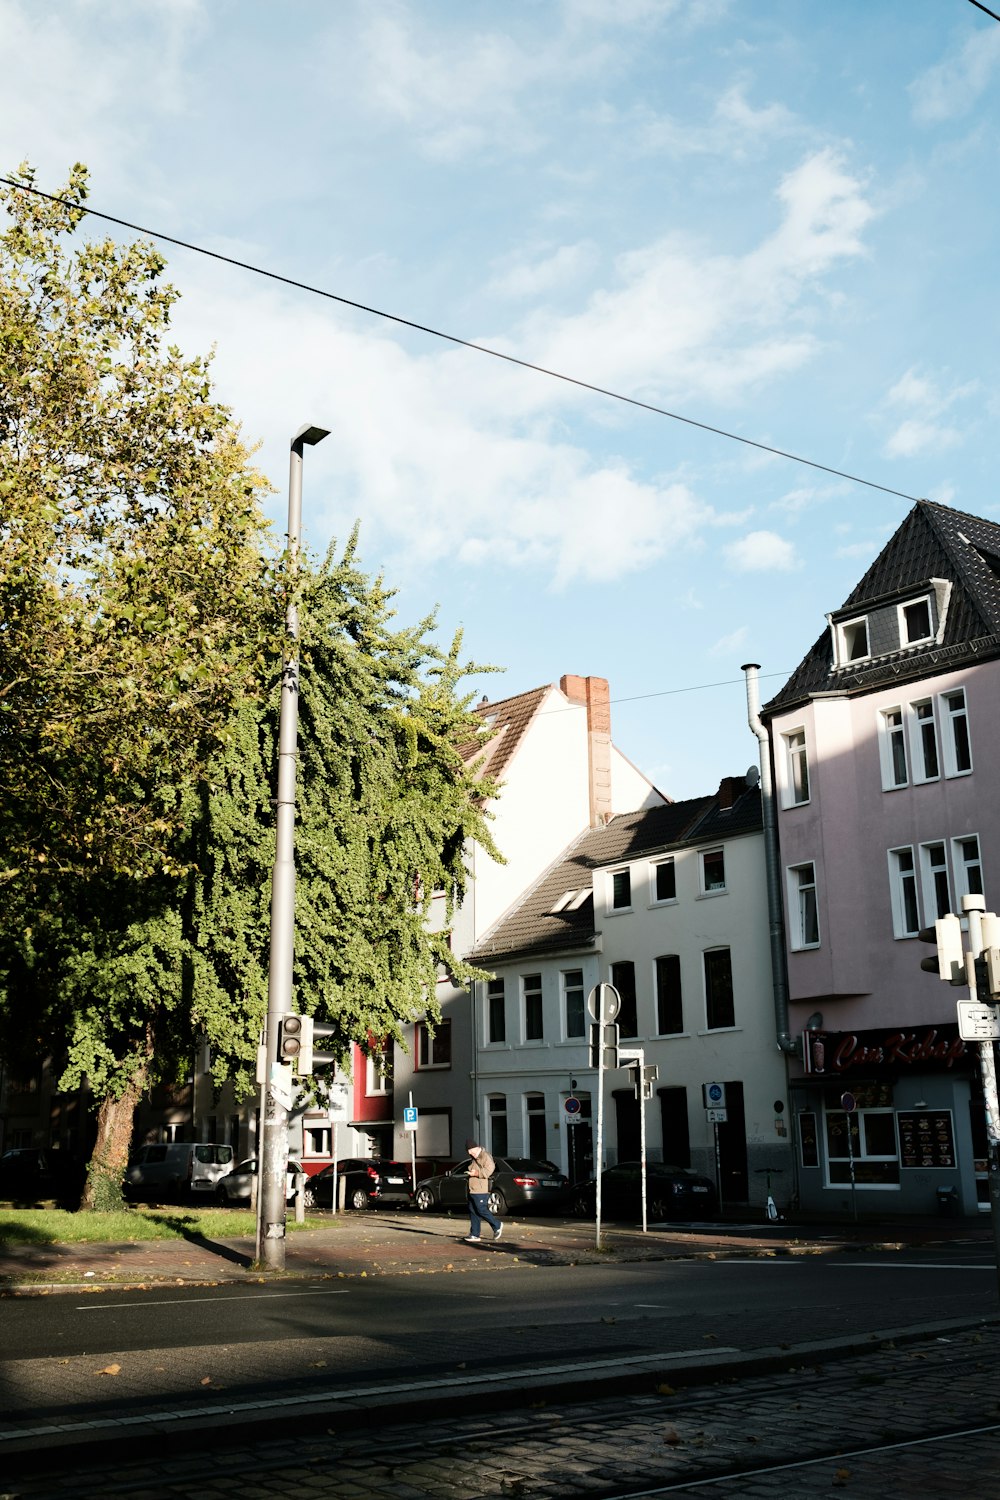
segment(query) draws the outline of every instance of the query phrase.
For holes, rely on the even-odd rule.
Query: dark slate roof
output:
[[[859,612],[933,578],[949,579],[953,584],[942,642],[881,656],[847,669],[834,669],[831,633],[826,629],[779,692],[764,707],[765,716],[790,707],[816,692],[870,692],[889,682],[931,675],[971,661],[1000,655],[1000,524],[922,499],[917,502],[840,609],[832,613]]]
[[[593,870],[685,847],[761,830],[762,823],[759,787],[748,788],[744,777],[725,779],[718,794],[626,813],[613,818],[602,828],[585,830],[522,898],[485,934],[468,958],[488,968],[491,962],[524,953],[535,955],[578,948],[592,941],[595,929],[591,887]],[[552,910],[567,891],[591,891],[576,909]],[[724,811],[720,804],[732,800],[732,806]]]

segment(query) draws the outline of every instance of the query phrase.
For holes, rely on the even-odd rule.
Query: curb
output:
[[[672,1395],[686,1387],[721,1383],[857,1357],[890,1347],[994,1327],[1000,1322],[999,1314],[874,1331],[865,1336],[823,1340],[790,1346],[765,1346],[743,1354],[735,1350],[601,1360],[584,1367],[570,1363],[418,1381],[389,1381],[329,1390],[322,1393],[156,1413],[114,1421],[76,1424],[88,1429],[85,1435],[66,1423],[0,1437],[0,1453],[6,1474],[26,1474],[88,1460],[113,1443],[116,1461],[138,1457],[150,1460],[173,1449],[180,1431],[184,1433],[185,1447],[192,1452],[288,1436],[293,1424],[296,1435],[317,1431],[328,1433],[391,1426],[440,1416],[442,1402],[460,1400],[465,1413],[543,1404],[554,1394],[561,1403],[650,1392],[665,1384]]]

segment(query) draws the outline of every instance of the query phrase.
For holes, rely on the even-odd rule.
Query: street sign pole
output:
[[[597,1092],[598,1096],[597,1125],[597,1145],[595,1167],[596,1186],[595,1191],[595,1249],[601,1250],[602,1173],[603,1169],[603,1125],[604,1103],[604,1072],[603,1017],[600,1025],[602,1033],[598,1059]],[[598,1010],[602,1009],[599,1001]]]
[[[1000,1103],[998,1093],[995,1044],[991,1038],[979,1042],[980,1069],[986,1115],[988,1143],[988,1177],[991,1219],[994,1239],[997,1274],[1000,1286]],[[970,950],[965,956],[966,973],[969,986],[969,999],[978,1004],[978,994],[975,962],[985,950],[984,927],[988,922],[991,939],[995,939],[996,916],[985,912],[985,899],[978,895],[967,895],[962,898],[963,911],[967,915]]]
[[[642,1230],[644,1234],[648,1232],[647,1213],[647,1175],[646,1152],[646,1115],[644,1075],[645,1071],[644,1050],[638,1049],[639,1080],[638,1088],[640,1112],[640,1147],[641,1169],[642,1223]]]

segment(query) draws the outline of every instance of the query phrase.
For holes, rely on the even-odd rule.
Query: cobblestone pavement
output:
[[[108,1448],[66,1471],[37,1472],[23,1482],[0,1481],[2,1500],[54,1500],[58,1497],[128,1496],[130,1500],[237,1500],[293,1494],[325,1500],[531,1500],[535,1497],[721,1496],[728,1500],[800,1500],[841,1491],[854,1500],[1000,1500],[1000,1353],[996,1328],[895,1347],[891,1344],[851,1360],[726,1383],[573,1404],[546,1403],[471,1417],[444,1407],[435,1418],[348,1434],[295,1435],[291,1425],[284,1438],[228,1449],[207,1433],[179,1433],[169,1453],[144,1462],[117,1462]]]

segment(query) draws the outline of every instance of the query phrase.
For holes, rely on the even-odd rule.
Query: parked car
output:
[[[247,1203],[251,1200],[252,1182],[258,1171],[257,1158],[247,1158],[219,1179],[215,1191],[217,1200],[222,1207],[235,1203]],[[294,1201],[296,1189],[296,1177],[305,1171],[298,1161],[288,1160],[286,1171],[286,1200],[289,1204]],[[315,1198],[310,1179],[306,1176],[304,1188],[304,1200],[306,1209],[315,1206]]]
[[[0,1158],[0,1198],[21,1202],[30,1202],[52,1200],[68,1201],[78,1197],[83,1185],[84,1169],[72,1154],[66,1151],[29,1147],[16,1147],[8,1150]]]
[[[231,1170],[234,1157],[232,1146],[221,1144],[168,1142],[144,1145],[136,1153],[128,1167],[123,1186],[126,1196],[165,1197],[176,1201],[186,1196],[198,1197],[212,1195],[220,1178]]]
[[[570,1187],[568,1179],[552,1162],[539,1159],[498,1157],[489,1195],[489,1206],[494,1213],[531,1208],[544,1211],[559,1212],[568,1208],[570,1203]],[[468,1173],[472,1158],[466,1157],[451,1170],[428,1178],[418,1184],[414,1196],[416,1206],[421,1212],[465,1208],[468,1194]]]
[[[409,1204],[411,1196],[411,1169],[409,1163],[381,1158],[354,1158],[339,1160],[336,1164],[339,1202],[359,1211],[380,1205]],[[315,1206],[329,1208],[333,1207],[334,1163],[310,1178],[310,1184],[315,1200]]]
[[[717,1212],[717,1195],[715,1186],[710,1179],[689,1169],[664,1163],[647,1161],[647,1220],[652,1221],[674,1218],[708,1218]],[[617,1164],[601,1174],[602,1215],[610,1218],[641,1219],[641,1162],[632,1161]],[[596,1178],[573,1189],[573,1210],[580,1216],[593,1216],[596,1211]]]

